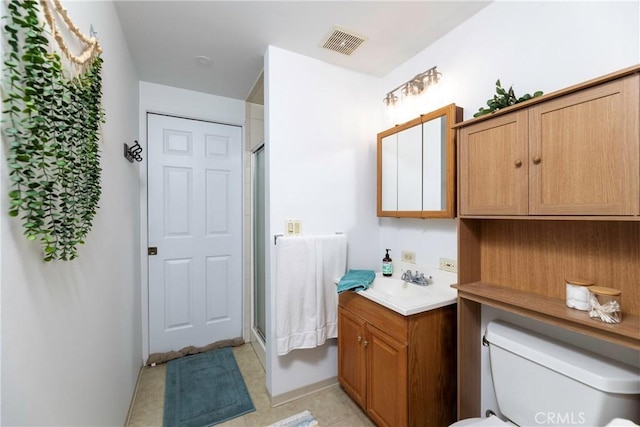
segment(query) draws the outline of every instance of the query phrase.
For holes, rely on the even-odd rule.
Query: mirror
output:
[[[381,217],[455,218],[455,132],[450,128],[456,123],[462,120],[462,109],[452,104],[385,131],[378,134],[378,182],[377,215]]]

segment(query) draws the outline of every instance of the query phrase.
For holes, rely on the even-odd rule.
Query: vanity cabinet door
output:
[[[339,382],[355,402],[363,408],[366,408],[366,368],[365,325],[364,320],[339,306],[338,308],[338,378]]]
[[[372,420],[379,426],[387,426],[394,427],[407,425],[407,391],[408,387],[407,364],[407,346],[374,326],[367,324],[367,335],[368,361],[367,403],[368,413]]]
[[[460,215],[527,215],[528,211],[528,114],[525,109],[471,125],[460,130],[459,162],[460,196]]]
[[[640,208],[640,182],[638,118],[639,114],[638,75],[633,75],[534,106],[529,109],[530,177],[530,197],[529,214],[534,215],[638,215]]]

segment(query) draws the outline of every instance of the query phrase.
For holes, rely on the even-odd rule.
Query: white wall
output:
[[[2,174],[0,217],[2,256],[2,372],[2,425],[124,425],[139,368],[141,332],[140,321],[138,199],[138,168],[122,158],[122,144],[137,138],[138,83],[136,74],[113,4],[109,2],[65,2],[70,17],[86,35],[92,23],[103,47],[103,104],[106,111],[106,122],[102,127],[103,140],[100,144],[102,173],[102,195],[93,228],[79,251],[79,258],[74,261],[43,263],[39,244],[24,239],[19,221],[6,215],[8,185],[6,173]]]
[[[494,82],[499,78],[505,88],[513,84],[516,95],[542,90],[547,93],[636,64],[640,63],[640,2],[601,2],[494,2],[451,32],[382,79],[379,98],[389,90],[418,73],[436,65],[443,74],[442,82],[432,92],[431,88],[418,103],[393,112],[390,116],[382,105],[386,117],[380,130],[453,102],[465,108],[464,118],[469,119],[494,94]],[[437,265],[439,256],[456,257],[456,238],[455,221],[432,221],[385,219],[380,222],[380,248],[393,248],[399,260],[399,249],[416,250],[418,263]],[[585,340],[564,331],[494,310],[483,310],[483,324],[494,318],[505,318],[525,326],[621,359],[629,362],[629,351],[595,340]],[[482,414],[487,409],[497,409],[490,379],[489,362],[483,350],[482,371]]]
[[[330,234],[338,231],[346,233],[348,240],[348,268],[374,268],[382,255],[376,249],[378,245],[377,221],[375,216],[376,148],[375,132],[379,117],[379,109],[374,99],[377,79],[349,71],[300,55],[270,46],[265,59],[265,127],[267,166],[268,259],[267,307],[267,387],[273,397],[337,376],[337,356],[335,340],[317,349],[296,350],[283,357],[278,357],[273,345],[275,266],[275,248],[272,235],[283,233],[285,218],[302,219],[302,232],[307,235]]]
[[[148,82],[139,81],[139,141],[144,150],[143,153],[147,152],[147,112],[157,113],[192,119],[196,119],[232,125],[243,126],[245,119],[245,102],[241,100],[207,94]],[[143,154],[143,160],[140,164],[139,188],[140,212],[140,232],[139,237],[142,244],[138,259],[142,261],[140,286],[142,297],[142,356],[145,362],[149,355],[148,336],[148,291],[147,248],[143,246],[148,242],[147,203],[147,158]]]
[[[245,102],[242,100],[219,96],[142,81],[140,81],[140,128],[141,138],[146,132],[146,112],[153,112],[187,118],[205,120],[220,123],[243,126],[245,118]]]
[[[542,1],[530,2],[498,1],[491,4],[429,47],[382,78],[377,100],[384,118],[378,132],[450,103],[463,107],[465,119],[469,119],[495,92],[495,81],[499,78],[504,88],[512,85],[517,96],[541,90],[548,93],[640,62],[639,2],[635,1],[619,2],[608,1],[568,2]],[[415,220],[384,218],[380,220],[380,252],[385,248],[392,248],[392,258],[399,260],[401,249],[415,251],[418,264],[438,265],[439,257],[457,258],[457,249],[455,220]],[[391,112],[381,101],[387,91],[410,79],[414,75],[436,65],[443,75],[441,83],[427,90],[420,100]]]

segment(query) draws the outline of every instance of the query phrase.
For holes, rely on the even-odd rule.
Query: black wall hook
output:
[[[133,163],[134,160],[138,162],[142,161],[142,157],[141,154],[143,150],[139,144],[137,140],[134,140],[135,144],[130,147],[124,142],[124,156],[129,162]]]

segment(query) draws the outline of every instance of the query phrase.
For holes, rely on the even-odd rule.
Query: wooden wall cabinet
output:
[[[456,379],[455,378],[456,350],[455,341],[456,319],[454,305],[406,317],[392,311],[355,293],[340,293],[338,319],[338,379],[345,391],[368,415],[379,426],[442,426],[451,424],[455,418]]]
[[[459,161],[458,276],[458,390],[458,419],[480,416],[481,387],[480,362],[482,306],[486,305],[570,330],[608,342],[640,350],[640,66],[635,66],[513,106],[487,117],[469,120],[458,125]],[[568,276],[587,278],[599,285],[622,290],[622,324],[608,324],[589,318],[588,313],[568,308],[565,302],[565,280]]]
[[[467,126],[460,128],[460,215],[640,215],[640,167],[638,121],[639,107],[638,93],[639,75],[633,74],[589,88]]]

